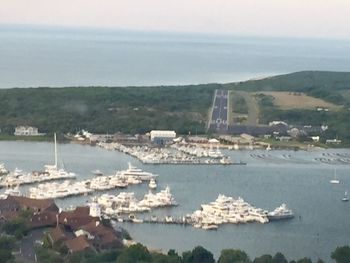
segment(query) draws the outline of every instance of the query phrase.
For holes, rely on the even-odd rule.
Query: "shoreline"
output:
[[[239,146],[239,149],[233,149],[234,144],[218,144],[218,148],[233,151],[246,151],[265,150],[267,145],[270,144],[271,149],[270,151],[278,150],[305,151],[321,151],[329,149],[350,149],[350,146],[340,144],[336,146],[334,145],[327,145],[323,144],[319,145],[313,145],[300,143],[296,144],[281,144],[277,142],[276,145],[272,142],[267,143],[263,141],[257,141],[255,145],[253,145],[253,150],[250,145],[246,145],[244,144]],[[0,134],[0,142],[2,141],[7,142],[5,141],[11,142],[15,141],[22,142],[53,142],[53,138],[51,135],[37,136],[22,136],[8,135]],[[89,142],[73,140],[66,137],[62,137],[57,139],[58,143],[67,144],[77,144],[95,146]],[[193,143],[193,145],[210,148],[210,144],[203,144]]]

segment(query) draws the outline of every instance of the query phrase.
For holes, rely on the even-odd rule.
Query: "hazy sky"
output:
[[[79,26],[109,27],[123,29],[174,31],[255,35],[313,37],[342,38],[350,38],[350,0],[122,0],[0,0],[0,23],[13,24],[33,24]]]

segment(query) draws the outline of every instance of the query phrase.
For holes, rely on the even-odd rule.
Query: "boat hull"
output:
[[[267,215],[267,217],[269,220],[270,221],[274,221],[281,220],[290,219],[294,218],[294,215],[272,215],[274,216],[270,215]]]

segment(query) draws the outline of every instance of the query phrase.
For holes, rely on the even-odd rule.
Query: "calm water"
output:
[[[0,25],[0,88],[49,86],[108,85],[124,86],[128,85],[189,84],[215,82],[226,82],[304,70],[320,70],[349,71],[350,59],[350,41],[258,38],[159,33],[77,29],[34,27],[20,27]]]
[[[263,225],[259,224],[231,225],[221,226],[218,231],[206,231],[188,227],[162,225],[132,224],[122,224],[135,239],[153,248],[161,248],[165,250],[172,248],[182,251],[200,244],[210,250],[217,256],[222,248],[242,248],[252,257],[268,253],[283,252],[290,260],[308,256],[315,259],[320,257],[329,262],[329,254],[339,245],[350,245],[350,204],[340,201],[346,189],[350,190],[350,165],[328,165],[317,162],[313,158],[322,157],[322,152],[296,152],[274,151],[269,153],[276,157],[276,161],[258,160],[251,157],[249,151],[229,152],[232,158],[248,162],[248,166],[175,166],[167,165],[161,166],[143,165],[136,160],[126,155],[88,146],[66,144],[59,146],[59,153],[64,161],[66,168],[79,174],[78,180],[91,177],[91,170],[99,169],[109,174],[119,169],[126,169],[128,161],[146,170],[159,174],[159,188],[169,185],[179,205],[179,207],[153,212],[159,214],[183,215],[198,209],[202,203],[213,201],[219,193],[237,197],[241,196],[253,205],[270,210],[284,202],[295,212],[296,218],[292,220],[276,222]],[[49,143],[15,142],[0,142],[0,162],[4,162],[9,169],[17,167],[28,171],[40,169],[44,164],[53,163],[53,145]],[[58,203],[62,208],[73,204],[84,204],[89,197],[58,199]],[[147,185],[129,187],[128,191],[134,191],[140,197],[148,191]],[[335,167],[342,185],[331,185],[329,181],[333,176]],[[293,161],[281,161],[282,154],[292,154]],[[337,150],[337,152],[350,152],[350,150]],[[305,163],[298,163],[301,158]]]

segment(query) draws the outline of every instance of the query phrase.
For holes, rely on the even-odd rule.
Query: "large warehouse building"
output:
[[[150,133],[150,135],[151,141],[159,145],[164,145],[169,143],[173,141],[176,137],[176,133],[175,131],[165,130],[152,130]]]

